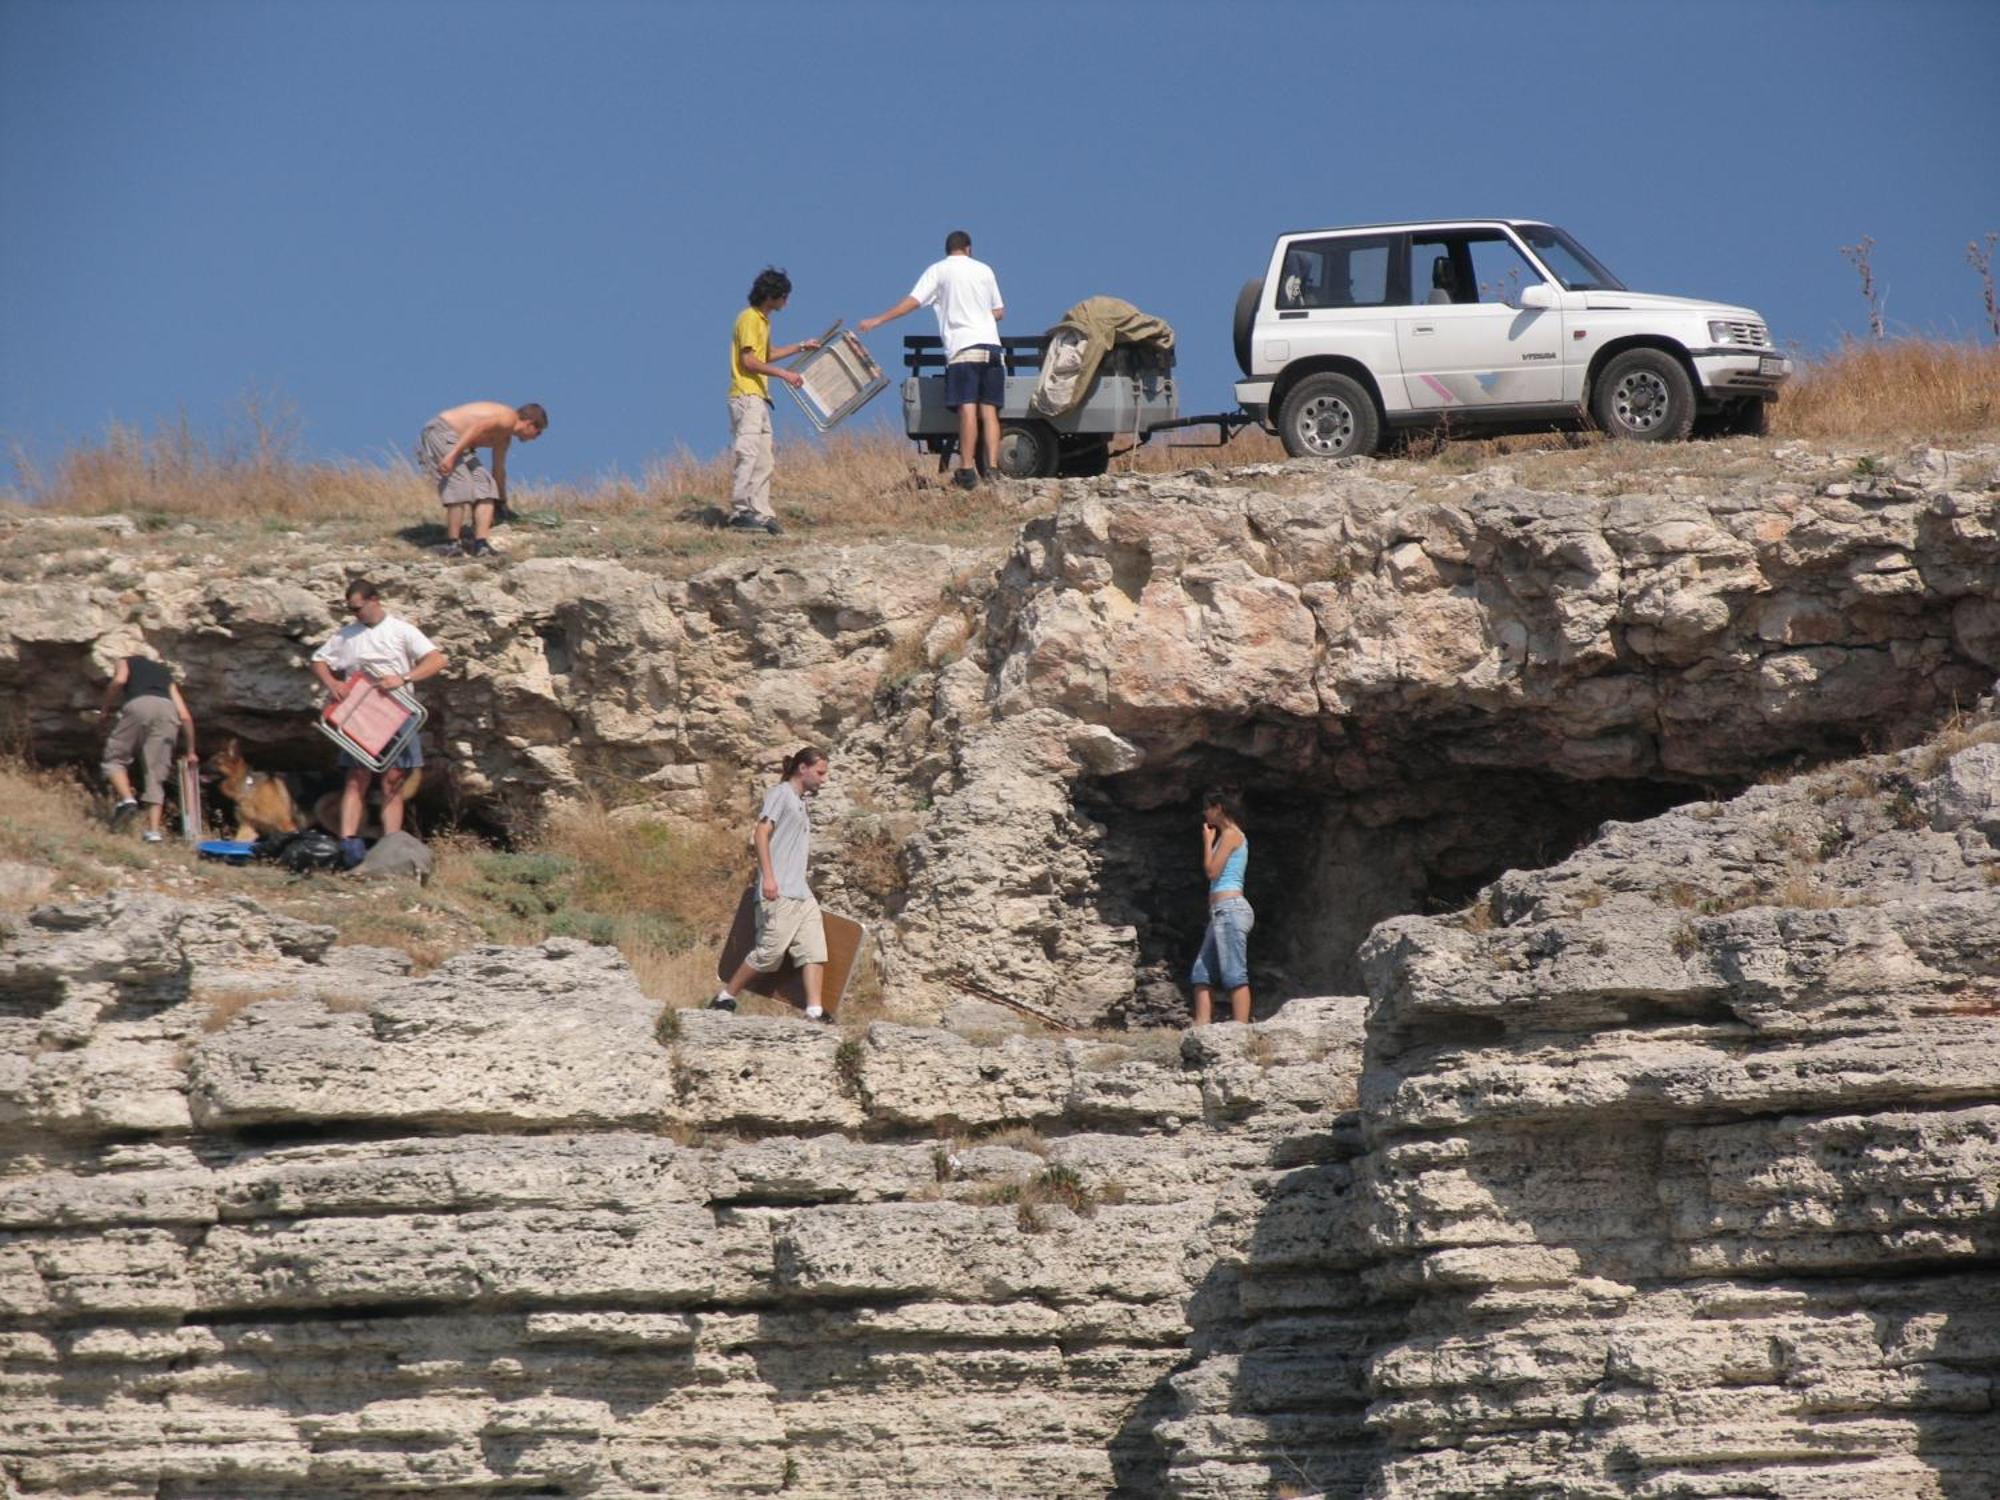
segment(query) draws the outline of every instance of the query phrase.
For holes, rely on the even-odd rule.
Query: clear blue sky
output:
[[[43,459],[115,421],[221,429],[246,391],[274,392],[297,407],[310,453],[375,458],[407,450],[425,416],[462,399],[542,400],[553,428],[513,463],[517,481],[588,481],[688,447],[706,455],[724,447],[727,329],[756,270],[776,261],[797,283],[781,339],[877,312],[901,296],[955,226],[997,270],[1014,332],[1037,331],[1086,294],[1123,295],[1179,329],[1184,410],[1229,404],[1231,302],[1280,229],[1419,216],[1519,215],[1562,223],[1634,287],[1743,301],[1808,351],[1865,328],[1865,307],[1837,246],[1871,234],[1894,328],[1970,337],[1983,323],[1965,242],[2000,225],[2000,3],[1584,3],[950,3],[672,4],[491,0],[0,0],[0,439]],[[904,332],[933,331],[921,312],[870,341],[887,365]],[[810,431],[781,397],[780,444]],[[896,420],[892,393],[862,419]]]

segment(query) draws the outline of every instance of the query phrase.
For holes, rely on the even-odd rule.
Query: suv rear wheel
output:
[[[1631,349],[1612,358],[1599,374],[1592,391],[1590,409],[1596,424],[1611,437],[1643,441],[1678,441],[1690,435],[1695,413],[1694,385],[1682,365],[1673,356],[1654,348]]]
[[[1329,459],[1371,454],[1379,443],[1380,418],[1367,391],[1351,377],[1333,373],[1319,373],[1302,378],[1285,396],[1276,427],[1288,455]]]

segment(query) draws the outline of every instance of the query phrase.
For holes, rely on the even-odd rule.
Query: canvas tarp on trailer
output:
[[[1174,332],[1169,324],[1116,297],[1100,296],[1085,299],[1069,309],[1050,331],[1039,377],[1029,407],[1041,416],[1056,417],[1067,413],[1088,397],[1101,362],[1116,344],[1134,345],[1166,353],[1174,347]]]

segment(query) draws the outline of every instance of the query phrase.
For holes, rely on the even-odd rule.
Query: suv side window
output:
[[[1397,235],[1364,235],[1294,242],[1287,247],[1281,267],[1275,305],[1282,310],[1386,306],[1391,304],[1391,278],[1398,259],[1393,253]]]
[[[1542,276],[1506,235],[1497,230],[1464,230],[1411,239],[1408,268],[1412,303],[1517,305],[1521,287],[1542,282]]]

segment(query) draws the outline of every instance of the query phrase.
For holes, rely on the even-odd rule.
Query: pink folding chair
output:
[[[420,731],[428,715],[408,688],[386,690],[365,675],[345,696],[327,703],[317,722],[320,731],[364,765],[377,772],[390,768]]]

